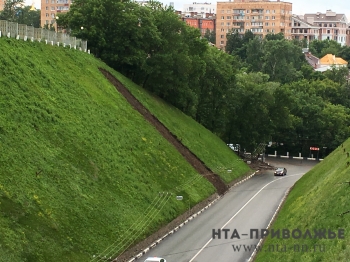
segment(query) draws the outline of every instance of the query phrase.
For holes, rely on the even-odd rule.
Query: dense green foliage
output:
[[[24,1],[22,0],[6,0],[5,3],[4,9],[0,12],[0,20],[7,20],[13,22],[30,26],[34,26],[35,28],[39,28],[40,26],[40,10],[31,10],[32,6],[24,6]]]
[[[0,232],[0,261],[33,261],[90,261],[93,255],[113,256],[121,252],[134,242],[141,240],[188,209],[214,192],[213,186],[190,166],[173,146],[166,140],[138,113],[125,100],[99,71],[97,67],[104,67],[119,77],[138,97],[141,102],[150,106],[173,133],[181,137],[185,144],[205,163],[227,181],[231,181],[247,172],[249,168],[217,137],[181,112],[154,98],[91,55],[71,49],[5,38],[0,38]],[[184,195],[184,201],[177,201],[174,194]],[[227,168],[234,169],[233,173],[227,173]],[[168,192],[174,195],[162,194],[158,192]]]
[[[343,145],[339,147],[300,179],[296,183],[289,195],[275,222],[272,224],[271,229],[278,230],[288,229],[291,231],[298,228],[302,233],[302,237],[298,239],[289,238],[285,239],[268,236],[263,245],[263,251],[258,253],[255,262],[276,261],[301,261],[305,262],[324,261],[348,261],[350,256],[348,230],[350,226],[349,213],[338,216],[350,210],[348,193],[350,176],[348,162],[349,160],[348,153],[350,149],[350,140],[347,140]],[[318,231],[327,230],[325,239],[314,238],[315,234],[314,230]],[[333,239],[328,239],[328,230],[337,233],[337,237]],[[344,239],[338,238],[338,229],[345,229]],[[304,237],[306,230],[310,231],[312,237]],[[267,251],[273,246],[274,246],[274,252]],[[294,249],[294,245],[299,246],[300,250]],[[278,245],[280,251],[276,251]]]
[[[245,150],[253,151],[258,144],[270,141],[283,142],[284,146],[283,150],[306,153],[309,146],[327,147],[330,151],[350,135],[348,111],[349,102],[348,87],[345,77],[348,73],[347,68],[330,70],[324,73],[316,72],[306,61],[301,49],[307,45],[306,41],[286,40],[283,34],[269,34],[262,40],[249,31],[242,35],[235,30],[231,31],[227,34],[226,53],[208,45],[212,38],[209,33],[202,39],[199,30],[190,27],[180,20],[172,8],[152,1],[147,6],[140,6],[131,1],[89,0],[77,0],[71,10],[61,21],[79,37],[88,39],[91,51],[110,65],[142,86],[187,114],[221,137],[226,143],[240,143]],[[335,41],[315,41],[310,44],[310,49],[317,55],[337,52],[345,57],[350,53],[346,47],[340,47]],[[331,110],[337,110],[337,120],[330,115]],[[323,134],[330,124],[332,128],[327,134]]]

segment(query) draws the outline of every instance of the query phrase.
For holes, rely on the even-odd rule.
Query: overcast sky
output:
[[[348,0],[293,0],[285,2],[291,2],[293,5],[293,14],[298,14],[313,13],[320,12],[325,13],[329,9],[338,13],[344,13],[347,17],[349,21],[350,17],[350,4]],[[183,10],[183,4],[190,4],[193,2],[203,3],[205,2],[212,3],[216,3],[216,1],[204,0],[192,0],[194,1],[186,0],[161,0],[162,3],[169,5],[170,2],[174,2],[175,8],[177,10]],[[36,8],[40,9],[40,0],[34,0]],[[26,0],[26,5],[31,5],[33,1],[31,0]]]

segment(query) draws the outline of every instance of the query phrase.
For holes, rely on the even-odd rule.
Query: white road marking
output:
[[[280,178],[274,180],[268,183],[264,186],[252,197],[231,217],[221,228],[220,230],[221,230],[235,218],[250,202],[266,187],[272,183],[281,179],[305,174],[303,173],[301,174],[287,175]],[[207,241],[207,243],[194,255],[196,256],[192,257],[190,261],[188,262],[192,262],[206,247],[213,239],[214,238],[212,238]]]

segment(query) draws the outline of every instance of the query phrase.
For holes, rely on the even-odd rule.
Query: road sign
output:
[[[317,151],[319,151],[319,148],[317,147],[310,147],[310,150]]]

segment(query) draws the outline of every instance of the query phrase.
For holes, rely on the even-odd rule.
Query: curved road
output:
[[[163,257],[169,262],[247,262],[254,250],[254,245],[258,245],[259,240],[254,237],[250,238],[250,229],[265,229],[268,225],[272,217],[286,192],[300,177],[314,166],[318,162],[314,161],[283,159],[273,159],[269,158],[265,161],[272,165],[286,167],[288,172],[286,176],[280,177],[275,177],[272,170],[264,170],[245,182],[233,188],[227,193],[216,203],[172,235],[165,239],[157,246],[144,255],[140,260],[143,261],[148,257],[153,256]],[[213,240],[213,230],[218,233],[220,229],[228,230],[226,238],[224,231],[220,230],[221,234],[220,240],[217,234]],[[233,238],[230,237],[234,234]],[[236,250],[232,247],[235,246]]]

